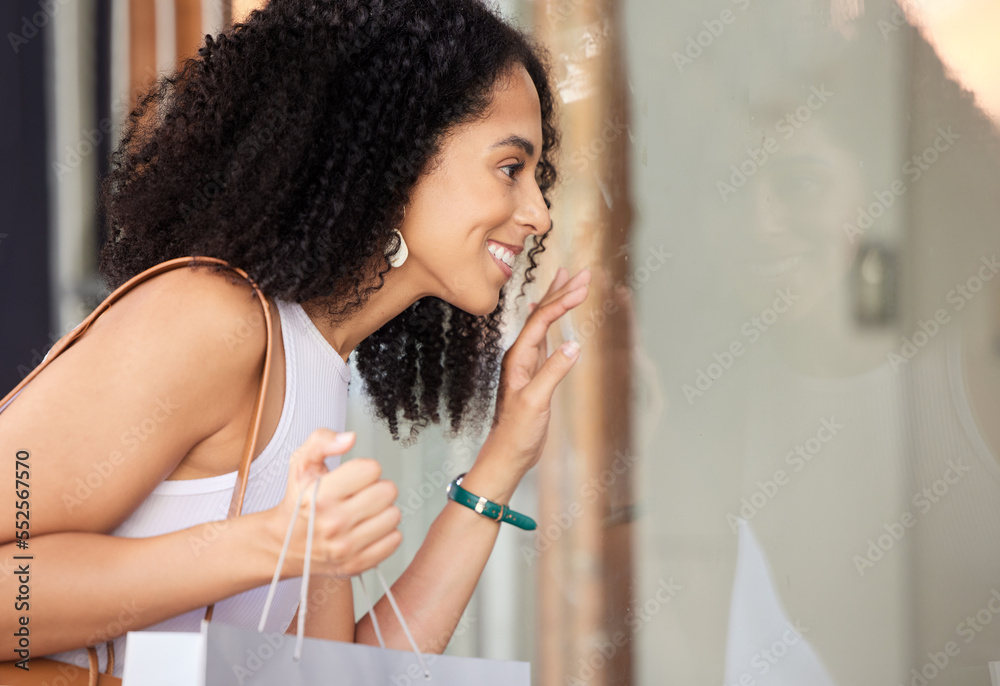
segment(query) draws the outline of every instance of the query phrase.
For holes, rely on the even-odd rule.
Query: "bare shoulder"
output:
[[[245,280],[233,281],[234,273],[186,267],[168,271],[130,289],[92,324],[76,343],[47,364],[0,416],[0,456],[26,451],[31,465],[32,535],[69,530],[107,532],[118,526],[179,463],[193,447],[225,426],[257,386],[265,350],[266,333],[261,303]],[[0,493],[0,510],[11,512],[13,491]],[[0,543],[11,540],[10,533],[2,533]]]
[[[177,268],[163,273],[134,287],[95,321],[92,329],[107,323],[125,320],[137,323],[146,320],[152,327],[166,319],[179,320],[182,326],[197,325],[208,333],[224,333],[228,322],[243,319],[257,321],[262,314],[262,306],[248,282],[232,271],[215,271],[205,266]]]
[[[202,266],[172,269],[134,287],[97,319],[86,336],[94,347],[126,348],[118,354],[138,355],[151,363],[157,361],[161,366],[159,375],[168,374],[173,378],[183,378],[186,386],[200,389],[218,397],[231,388],[238,396],[244,388],[256,387],[265,350],[266,336],[262,304],[247,281],[231,271],[218,271]],[[228,421],[228,415],[216,416],[218,422]],[[156,370],[147,368],[148,372],[158,375]]]

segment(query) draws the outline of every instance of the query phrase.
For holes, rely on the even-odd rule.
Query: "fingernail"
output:
[[[349,432],[341,432],[334,438],[333,443],[336,446],[344,445],[350,442],[355,436],[355,432],[351,431]]]
[[[576,341],[570,340],[565,342],[560,346],[560,350],[568,357],[572,359],[578,355],[580,351],[580,344]]]

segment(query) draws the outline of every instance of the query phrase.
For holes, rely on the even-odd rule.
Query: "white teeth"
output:
[[[512,269],[514,265],[514,254],[509,250],[491,243],[487,246],[490,253],[500,259]]]

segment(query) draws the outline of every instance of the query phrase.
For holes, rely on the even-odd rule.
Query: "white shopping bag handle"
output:
[[[301,657],[304,634],[304,626],[307,604],[308,585],[310,574],[311,553],[316,504],[319,484],[318,478],[313,484],[313,497],[311,501],[308,522],[304,569],[302,579],[294,655],[294,660],[298,661]],[[258,632],[263,632],[269,611],[276,589],[282,567],[290,542],[296,518],[294,514],[288,527],[275,571],[267,595],[258,628]],[[399,621],[424,673],[426,680],[431,678],[430,672],[420,651],[405,621],[393,595],[380,570],[376,565],[375,572],[388,598],[394,613]],[[370,614],[378,641],[382,649],[386,647],[378,624],[376,615],[362,577],[357,575],[370,610]],[[300,492],[294,509],[297,513],[308,484]]]

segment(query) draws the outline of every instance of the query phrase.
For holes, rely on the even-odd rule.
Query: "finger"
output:
[[[528,319],[521,333],[511,348],[540,346],[544,344],[549,326],[571,309],[579,305],[586,299],[588,292],[587,286],[583,286],[566,294],[561,298],[546,304],[539,305]]]
[[[397,549],[402,541],[402,533],[397,530],[393,530],[387,535],[371,544],[356,554],[348,565],[344,565],[339,574],[345,576],[354,576],[364,572],[381,563]]]
[[[536,302],[532,302],[528,304],[529,312],[533,312],[537,306]]]
[[[562,287],[563,284],[568,280],[569,276],[568,271],[563,267],[559,267],[554,275],[553,280],[546,292],[546,296]]]
[[[330,500],[342,501],[348,499],[378,481],[381,474],[381,467],[376,460],[369,458],[355,458],[344,463],[321,477],[323,481],[320,487],[321,491],[320,500],[326,502]]]
[[[557,288],[553,289],[551,293],[547,293],[545,297],[540,300],[539,307],[543,307],[550,303],[558,300],[567,294],[584,286],[590,282],[592,275],[589,268],[584,268],[571,279],[567,279]]]
[[[382,479],[377,482],[362,489],[345,500],[337,502],[335,507],[346,515],[347,527],[351,527],[370,518],[392,506],[398,495],[398,489],[392,481],[386,479]]]
[[[554,353],[550,356],[529,384],[532,388],[532,393],[540,394],[546,406],[550,401],[557,385],[569,372],[579,358],[580,354],[579,344],[574,341],[567,341]]]
[[[388,535],[397,528],[402,518],[400,507],[393,506],[383,509],[352,527],[347,535],[349,538],[348,553],[353,554],[358,552]]]
[[[540,297],[540,302],[544,302],[548,298],[568,281],[568,273],[566,269],[562,267],[559,267],[556,272],[553,279],[545,293]]]
[[[345,453],[353,447],[356,437],[354,432],[338,432],[325,428],[318,428],[312,432],[303,444],[296,449],[290,459],[290,473],[298,483],[308,481],[329,471],[324,462],[325,458],[330,455],[337,455]]]

